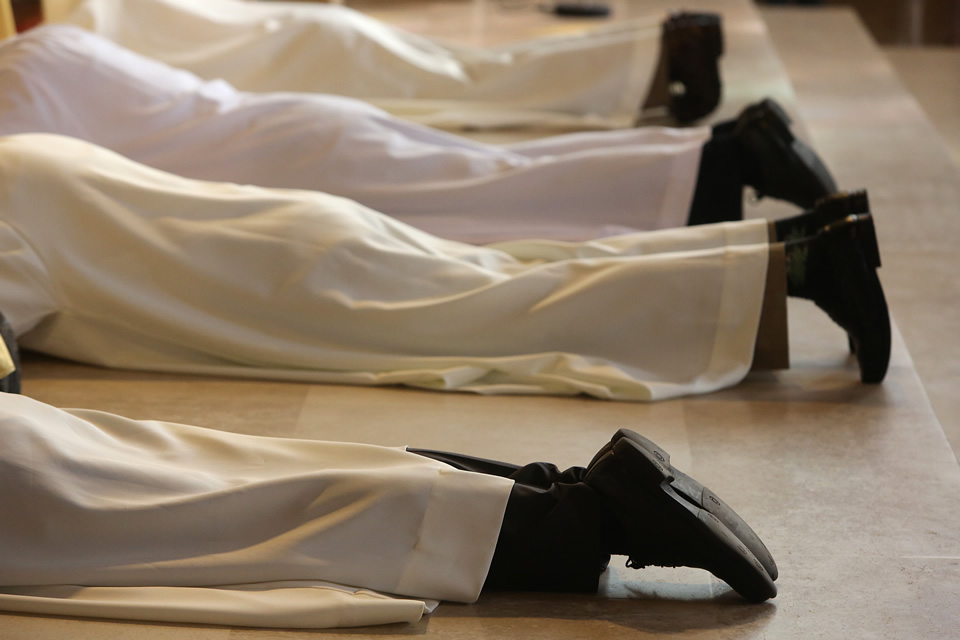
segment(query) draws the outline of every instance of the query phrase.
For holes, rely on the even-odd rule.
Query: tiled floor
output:
[[[724,0],[729,48],[723,64],[728,94],[719,118],[735,113],[746,103],[768,94],[784,101],[807,123],[809,134],[845,185],[871,187],[886,262],[882,273],[898,328],[891,371],[882,386],[861,386],[843,334],[818,309],[801,301],[790,306],[792,370],[751,376],[736,388],[706,396],[648,405],[571,398],[487,397],[406,390],[213,380],[107,371],[38,358],[26,363],[26,391],[39,399],[59,405],[89,407],[243,432],[443,448],[518,461],[549,459],[561,465],[584,464],[617,428],[631,426],[665,445],[677,463],[728,499],[765,538],[781,567],[780,596],[767,604],[749,607],[701,570],[613,568],[598,597],[487,594],[475,605],[445,605],[416,625],[309,633],[0,615],[0,638],[246,638],[386,636],[561,638],[947,638],[960,628],[960,509],[960,471],[933,409],[953,420],[950,368],[960,361],[960,346],[952,342],[959,301],[951,285],[954,264],[949,253],[956,228],[943,221],[960,203],[955,168],[917,104],[904,92],[886,61],[848,12],[767,14],[770,34],[747,0]],[[516,34],[575,29],[578,25],[533,13],[526,22],[505,19],[494,6],[479,2],[432,6],[432,21],[424,22],[417,2],[378,4],[377,14],[425,30],[467,29],[475,40],[507,38],[503,31],[485,36],[491,24],[516,24]],[[752,210],[752,215],[775,215],[784,209],[765,205]],[[641,5],[618,1],[619,16]],[[683,2],[684,7],[716,6],[708,0]],[[678,6],[666,0],[643,5]]]

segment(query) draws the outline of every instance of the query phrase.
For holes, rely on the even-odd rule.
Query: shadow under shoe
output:
[[[888,309],[881,283],[876,273],[880,260],[873,219],[870,214],[858,214],[824,227],[814,238],[787,245],[788,255],[799,249],[800,253],[788,259],[792,263],[799,258],[807,279],[804,297],[809,298],[847,332],[849,343],[858,360],[862,383],[879,383],[884,379],[889,363],[891,348],[891,330]],[[791,287],[789,279],[796,277],[799,267],[788,263],[788,294]]]
[[[628,549],[610,551],[630,555],[628,566],[635,568],[652,565],[661,566],[686,566],[706,569],[728,584],[747,600],[759,603],[776,596],[777,589],[764,566],[739,538],[716,516],[685,498],[677,488],[672,467],[658,459],[659,448],[649,449],[641,443],[626,436],[615,441],[590,467],[584,479],[585,484],[593,488],[626,529],[630,540]]]
[[[673,478],[671,484],[678,494],[697,508],[705,510],[713,515],[737,537],[760,562],[772,580],[778,580],[778,568],[770,552],[760,538],[741,517],[712,491],[699,482],[671,465],[669,454],[660,446],[632,430],[623,428],[617,431],[608,443],[596,455],[588,467],[588,471],[623,438],[634,442],[651,453],[663,465],[666,475]]]
[[[795,136],[790,128],[791,120],[781,106],[771,99],[766,99],[744,109],[737,119],[734,131],[742,153],[746,183],[756,191],[758,198],[767,196],[792,203],[805,209],[813,207],[817,200],[838,191],[835,182],[825,165],[816,152]]]
[[[669,112],[681,124],[701,119],[716,109],[720,102],[722,94],[722,85],[718,61],[724,50],[721,18],[718,14],[681,12],[670,15],[662,27],[662,49],[666,57],[669,86]]]
[[[20,393],[21,389],[21,376],[19,354],[14,334],[12,329],[2,313],[0,313],[0,335],[12,360],[15,367],[15,371],[0,380],[0,392],[13,393]]]

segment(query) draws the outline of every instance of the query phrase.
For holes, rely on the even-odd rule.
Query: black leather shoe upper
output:
[[[818,200],[837,191],[835,182],[827,168],[814,150],[795,137],[790,128],[791,120],[780,106],[772,100],[768,99],[745,108],[736,121],[735,134],[741,149],[747,185],[753,187],[759,197],[767,196],[790,202],[804,209],[812,208]]]
[[[810,260],[816,260],[822,263],[814,288],[813,301],[847,332],[850,344],[857,358],[863,383],[880,383],[887,372],[891,350],[891,330],[888,309],[883,290],[876,271],[880,261],[873,221],[869,214],[849,216],[843,221],[829,225],[822,230],[810,248]]]
[[[664,466],[665,473],[672,478],[671,484],[681,496],[692,504],[713,514],[742,541],[745,546],[754,554],[774,582],[778,577],[778,568],[770,552],[760,538],[741,517],[712,491],[696,480],[671,465],[669,454],[660,446],[630,429],[620,429],[611,439],[609,443],[598,452],[587,467],[587,472],[622,439],[631,440],[652,453],[657,460]]]
[[[649,449],[642,442],[629,438],[619,438],[591,463],[584,480],[601,498],[627,531],[629,540],[625,549],[611,549],[612,553],[624,554],[630,557],[629,566],[637,568],[648,565],[669,566],[688,566],[706,569],[726,582],[747,600],[760,602],[776,596],[777,590],[769,573],[741,539],[716,516],[687,499],[676,487],[672,468],[658,448]]]
[[[663,53],[666,57],[670,87],[669,111],[679,122],[684,123],[700,119],[712,112],[720,102],[722,90],[718,61],[724,49],[720,15],[704,13],[677,13],[670,16],[663,26]]]

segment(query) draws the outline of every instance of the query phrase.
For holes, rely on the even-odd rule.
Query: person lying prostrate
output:
[[[643,109],[665,108],[678,120],[685,123],[708,115],[720,102],[722,89],[718,62],[724,47],[720,15],[692,13],[662,14],[618,22],[576,34],[532,39],[494,47],[475,47],[419,36],[349,8],[333,4],[223,0],[83,0],[63,20],[88,29],[144,55],[190,71],[207,80],[223,79],[242,90],[263,92],[286,91],[343,95],[373,102],[394,113],[435,126],[455,128],[542,127],[632,127]]]
[[[701,484],[670,466],[668,453],[635,432],[619,430],[587,465],[561,471],[548,462],[516,465],[438,451],[246,435],[159,421],[138,421],[107,413],[81,409],[61,410],[17,394],[0,393],[0,506],[0,611],[69,616],[259,627],[317,628],[415,622],[443,601],[474,602],[481,593],[497,590],[595,593],[611,554],[629,555],[629,566],[691,566],[709,570],[752,603],[776,596],[777,566],[765,544],[740,516]]]
[[[763,350],[782,363],[787,327],[776,322],[788,294],[812,299],[848,332],[866,382],[879,382],[885,374],[890,350],[889,318],[876,271],[880,259],[865,196],[836,197],[805,214],[771,223],[754,220],[627,234],[578,243],[531,239],[479,247],[434,237],[347,199],[311,191],[281,190],[190,180],[147,167],[86,142],[45,133],[0,138],[0,306],[22,347],[83,362],[118,368],[358,384],[395,384],[483,393],[588,394],[600,398],[649,401],[717,390],[740,382]]]
[[[742,218],[743,186],[806,208],[837,188],[820,159],[790,132],[788,117],[770,100],[745,108],[739,118],[710,128],[674,129],[661,127],[571,134],[505,146],[483,144],[400,120],[366,103],[344,97],[298,93],[255,94],[237,91],[222,81],[205,82],[192,74],[137,55],[101,37],[71,26],[61,25],[39,28],[0,44],[0,134],[50,132],[84,139],[154,167],[191,178],[284,188],[311,189],[347,197],[439,236],[478,244],[525,237],[583,240],[612,234]]]

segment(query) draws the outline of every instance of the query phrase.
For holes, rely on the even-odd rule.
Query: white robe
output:
[[[308,191],[278,190],[189,180],[140,165],[88,143],[64,137],[37,134],[0,138],[0,306],[26,348],[108,367],[356,384],[397,384],[488,393],[586,394],[611,399],[654,400],[715,390],[738,383],[750,368],[764,291],[769,250],[767,223],[761,220],[621,235],[582,244],[531,240],[479,247],[439,239],[345,199]]]
[[[398,29],[349,8],[330,4],[225,0],[84,0],[65,20],[92,30],[138,52],[210,79],[223,79],[244,91],[300,91],[344,95],[372,101],[398,114],[440,126],[632,126],[647,93],[659,49],[662,17],[614,23],[583,34],[537,39],[492,48],[475,48],[429,39]]]
[[[0,380],[8,376],[16,370],[16,366],[9,351],[2,339],[0,341]]]
[[[710,134],[709,128],[680,129],[652,128],[572,134],[502,147],[483,144],[394,118],[365,102],[329,95],[294,93],[258,94],[239,92],[223,81],[206,82],[192,74],[143,57],[92,33],[65,24],[40,28],[0,44],[0,135],[34,132],[50,132],[84,139],[156,168],[192,178],[274,187],[312,189],[347,197],[444,238],[480,243],[527,237],[579,240],[638,230],[683,226],[686,222],[697,177],[701,149]]]
[[[419,36],[343,6],[319,3],[279,2],[245,2],[241,0],[84,0],[64,20],[101,34],[133,50],[211,80],[221,78],[245,91],[299,91],[336,94],[371,101],[398,115],[433,126],[483,128],[524,126],[597,127],[630,127],[635,122],[651,84],[660,48],[662,16],[615,22],[583,33],[533,39],[494,47],[473,47]]]
[[[156,421],[136,421],[96,411],[56,409],[25,397],[0,394],[0,610],[46,614],[176,622],[279,627],[335,627],[416,621],[439,600],[473,602],[478,596],[493,556],[512,480],[467,472],[405,451],[378,446],[249,436]]]

